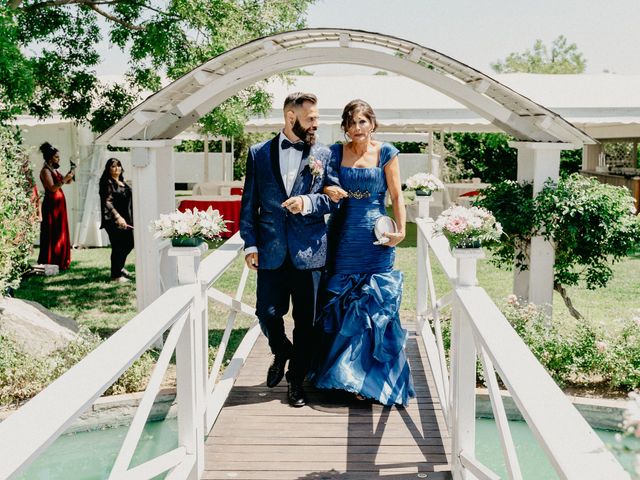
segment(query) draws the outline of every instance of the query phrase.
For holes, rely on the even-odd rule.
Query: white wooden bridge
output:
[[[357,403],[333,393],[311,390],[309,406],[297,410],[286,405],[286,384],[272,389],[265,388],[265,373],[271,356],[256,324],[248,331],[221,377],[217,375],[237,313],[253,315],[253,307],[240,302],[249,271],[244,269],[234,299],[216,290],[216,281],[242,253],[242,243],[237,234],[200,263],[201,248],[169,248],[166,242],[158,244],[164,255],[178,256],[180,286],[171,288],[80,362],[0,425],[0,479],[12,478],[22,471],[80,416],[137,358],[164,335],[164,348],[112,469],[109,479],[149,479],[166,472],[167,479],[368,479],[372,478],[487,479],[501,478],[475,457],[475,409],[476,359],[482,361],[509,479],[522,478],[497,382],[496,374],[505,386],[561,479],[622,479],[630,477],[533,356],[483,289],[476,285],[475,267],[478,251],[451,253],[443,237],[432,236],[432,220],[418,219],[417,319],[407,346],[418,396],[407,409]],[[179,447],[132,468],[130,462],[162,379],[174,351],[176,355]],[[212,370],[207,367],[208,303],[221,302],[229,308],[228,323]],[[445,360],[438,310],[448,303],[452,305],[450,369]],[[435,257],[450,281],[451,291],[439,296],[435,292],[430,262]]]
[[[237,313],[253,315],[254,308],[241,302],[248,271],[243,272],[234,299],[216,289],[217,280],[241,254],[242,242],[236,235],[200,263],[201,249],[170,249],[167,242],[157,242],[146,228],[135,228],[137,293],[140,313],[86,358],[0,424],[0,479],[15,477],[37,457],[143,353],[164,336],[164,345],[147,389],[109,476],[113,479],[147,479],[166,472],[167,479],[228,478],[295,479],[350,478],[416,478],[493,479],[500,478],[475,456],[475,410],[476,360],[482,361],[509,479],[522,477],[498,387],[498,375],[561,479],[629,479],[628,475],[544,370],[476,280],[476,255],[465,251],[452,256],[443,238],[433,238],[429,216],[421,213],[418,225],[416,322],[407,347],[418,387],[418,400],[405,410],[341,403],[313,391],[309,406],[296,411],[285,406],[283,387],[268,391],[263,385],[268,356],[257,325],[249,330],[222,375],[218,374]],[[560,151],[578,148],[596,141],[549,110],[465,64],[432,49],[396,37],[370,32],[329,28],[285,32],[249,42],[208,61],[140,103],[96,141],[131,149],[135,225],[144,226],[174,208],[174,137],[243,88],[281,72],[310,65],[341,63],[374,67],[402,75],[432,87],[482,116],[517,140],[509,145],[518,150],[518,181],[530,181],[537,193],[547,179],[559,177]],[[144,425],[174,351],[177,369],[178,447],[133,468],[130,464]],[[528,270],[517,272],[514,293],[540,305],[551,303],[554,253],[552,244],[540,236],[531,240]],[[208,301],[220,302],[229,308],[229,319],[215,363],[208,369],[208,308]],[[447,365],[438,311],[447,304],[452,306],[451,347]],[[435,258],[450,281],[450,292],[435,292],[430,259]],[[177,257],[178,285],[171,287],[176,268],[170,257]]]

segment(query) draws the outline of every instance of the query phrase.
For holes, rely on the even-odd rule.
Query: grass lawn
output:
[[[135,283],[120,284],[109,282],[110,248],[105,248],[73,250],[70,269],[55,276],[31,276],[24,279],[21,286],[15,293],[15,297],[36,301],[56,313],[69,317],[103,338],[107,338],[136,315]],[[618,321],[640,315],[640,255],[636,254],[613,266],[615,275],[607,288],[596,291],[589,291],[583,288],[568,289],[577,309],[583,313],[588,321],[605,325],[608,332],[615,332]],[[397,250],[396,267],[405,273],[405,286],[401,309],[401,317],[405,325],[411,325],[415,317],[416,277],[416,224],[408,224],[408,237]],[[480,283],[500,308],[511,291],[512,272],[497,269],[486,260],[479,262],[478,275]],[[222,337],[229,314],[226,308],[209,301],[209,344],[214,355]],[[215,287],[234,297],[243,266],[243,258],[238,258],[216,283]],[[251,324],[253,319],[243,315],[238,315],[225,357],[228,361]],[[570,329],[575,322],[569,315],[559,295],[554,296],[554,321],[559,322],[563,329]],[[436,291],[439,298],[451,289],[444,276],[432,258]],[[249,305],[255,305],[256,275],[250,274],[242,300]],[[134,272],[135,252],[130,255],[127,270]],[[172,365],[165,381],[168,387],[173,382]],[[33,264],[37,256],[37,250],[33,258]]]
[[[33,276],[25,279],[14,295],[19,298],[33,300],[58,313],[69,317],[106,338],[136,314],[134,282],[123,284],[109,282],[109,248],[72,250],[72,262],[69,270],[58,275],[49,277]],[[614,329],[618,319],[627,319],[640,315],[640,253],[612,266],[615,274],[608,287],[593,292],[583,288],[570,288],[569,293],[577,309],[591,322],[602,323]],[[413,321],[416,292],[415,278],[416,270],[416,224],[408,224],[407,240],[397,250],[396,267],[405,273],[405,287],[401,310],[402,321]],[[500,307],[511,291],[512,272],[498,269],[485,260],[479,262],[478,275],[480,284]],[[216,283],[217,288],[234,296],[243,261],[239,259]],[[228,314],[225,308],[210,302],[210,326],[214,338],[221,336]],[[554,293],[554,320],[569,324],[573,323],[559,295]],[[432,262],[437,295],[441,296],[450,289],[434,258]],[[251,274],[243,297],[244,303],[255,305],[255,275]],[[236,320],[238,328],[245,330],[252,321],[240,314]],[[127,269],[134,271],[134,253],[129,256]],[[37,250],[34,254],[34,263],[37,256]]]
[[[583,287],[572,287],[567,289],[569,295],[578,311],[582,313],[587,321],[601,323],[614,329],[618,320],[640,316],[640,256],[640,252],[613,265],[614,275],[607,288],[596,290],[588,290]],[[414,311],[416,288],[415,282],[416,266],[416,224],[407,223],[407,238],[397,251],[396,267],[405,272],[405,289],[402,307],[402,320],[412,318]],[[478,264],[478,282],[500,308],[511,291],[513,278],[513,272],[499,269],[486,260],[480,260]],[[560,295],[554,292],[553,311],[554,320],[563,324],[572,325],[575,321],[569,314]],[[431,264],[434,271],[434,280],[436,284],[436,295],[440,297],[451,289],[433,256]]]

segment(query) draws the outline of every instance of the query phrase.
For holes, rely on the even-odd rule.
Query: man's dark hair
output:
[[[305,102],[310,102],[315,105],[317,102],[317,98],[314,94],[310,93],[299,92],[295,92],[288,95],[284,102],[283,110],[286,111],[289,109],[301,106]]]

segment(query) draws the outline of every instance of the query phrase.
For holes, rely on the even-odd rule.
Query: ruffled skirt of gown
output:
[[[336,273],[329,279],[327,287],[328,298],[320,317],[324,329],[331,337],[331,344],[312,376],[316,386],[321,388],[346,390],[377,401],[388,406],[395,404],[406,406],[415,393],[409,366],[404,349],[408,333],[400,324],[399,313],[402,291],[402,271],[389,271],[380,273],[344,274]]]

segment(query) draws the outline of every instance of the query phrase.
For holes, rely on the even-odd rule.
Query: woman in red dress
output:
[[[58,150],[46,142],[40,146],[45,163],[40,173],[40,179],[43,185],[45,192],[42,208],[42,216],[40,238],[40,251],[38,259],[38,264],[51,264],[58,265],[61,271],[68,269],[70,264],[70,239],[65,195],[62,190],[62,185],[70,183],[74,176],[73,169],[63,177],[58,170],[60,159]]]

